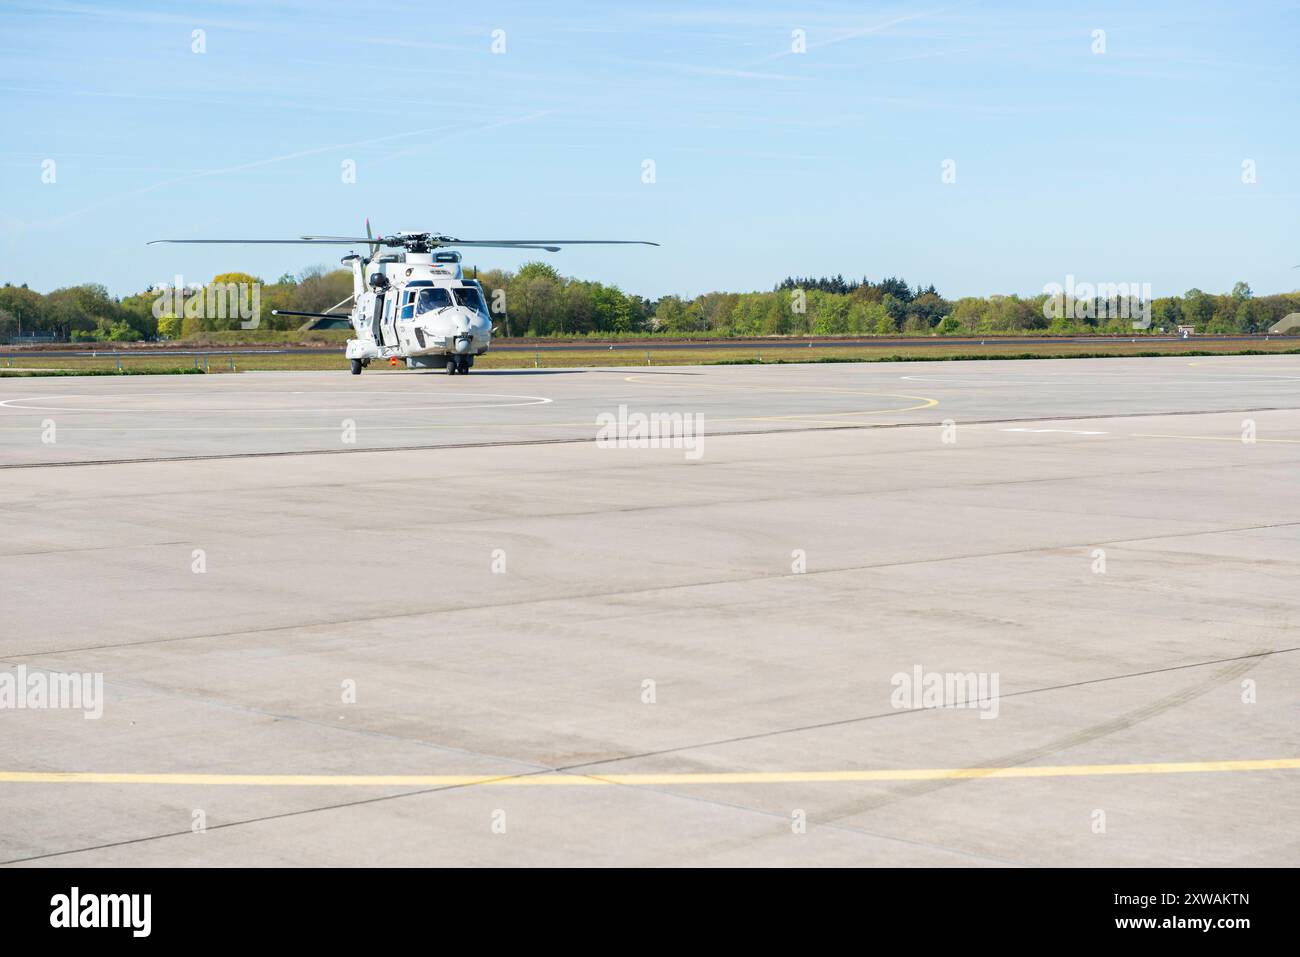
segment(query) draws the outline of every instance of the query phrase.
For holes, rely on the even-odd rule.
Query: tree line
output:
[[[152,289],[116,299],[101,284],[85,284],[61,288],[44,295],[23,285],[6,282],[0,289],[0,341],[36,336],[75,342],[109,341],[114,342],[188,338],[206,332],[240,329],[241,317],[236,313],[217,316],[200,307],[186,312],[183,298],[179,304],[171,289]],[[256,286],[260,309],[260,329],[297,330],[303,323],[302,318],[271,316],[272,309],[312,312],[325,311],[352,293],[351,271],[314,268],[295,276],[287,274],[270,284],[255,276],[236,272],[220,274],[211,280],[210,286],[239,285]],[[202,295],[188,301],[202,303]],[[156,308],[161,296],[165,308]]]
[[[532,262],[513,272],[494,270],[477,273],[495,317],[498,334],[529,337],[631,335],[722,337],[788,335],[863,335],[1130,334],[1173,330],[1180,325],[1193,326],[1199,334],[1262,333],[1287,314],[1300,311],[1300,292],[1256,296],[1245,282],[1220,295],[1193,288],[1180,296],[1160,297],[1141,303],[1151,327],[1135,330],[1132,318],[1102,297],[1053,312],[1048,295],[945,298],[932,286],[912,285],[900,278],[846,280],[842,277],[787,277],[768,292],[710,292],[691,298],[669,295],[653,300],[593,281],[561,276],[549,263]],[[208,332],[240,329],[240,316],[179,308],[173,301],[160,311],[157,289],[114,299],[101,284],[85,284],[58,289],[46,294],[6,282],[0,289],[0,340],[35,335],[66,341],[126,341],[188,338]],[[270,315],[272,311],[323,312],[351,295],[351,271],[315,268],[268,283],[244,272],[216,275],[213,284],[256,284],[260,300],[260,330],[293,331],[304,325],[300,317]]]

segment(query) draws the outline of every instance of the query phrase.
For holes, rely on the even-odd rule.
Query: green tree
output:
[[[181,337],[183,325],[181,318],[173,314],[165,314],[157,319],[157,333],[160,338],[175,339]]]
[[[13,318],[14,328],[12,335],[42,331],[46,331],[47,325],[45,312],[46,308],[44,297],[24,285],[16,286],[6,283],[0,289],[0,308]]]
[[[698,314],[692,315],[686,303],[679,297],[670,295],[659,300],[654,311],[653,330],[671,334],[681,334],[696,331],[694,324],[698,319]]]
[[[312,312],[325,312],[351,296],[353,291],[353,275],[351,269],[340,269],[328,270],[318,267],[301,273],[292,295],[293,309],[297,311]],[[346,306],[334,311],[342,312],[348,307]]]
[[[149,290],[121,299],[120,304],[121,319],[131,327],[134,339],[152,339],[156,337],[158,321],[154,316],[154,305],[158,297],[157,293]]]
[[[595,327],[598,331],[624,333],[633,331],[631,305],[628,300],[617,287],[595,284],[592,293],[593,315]]]
[[[110,324],[118,319],[119,307],[103,286],[98,284],[84,284],[55,290],[45,297],[49,330],[63,338],[93,339],[100,320],[105,320]]]
[[[545,335],[565,332],[560,296],[561,286],[558,278],[550,267],[543,269],[530,269],[526,266],[511,279],[507,289],[507,308],[516,334],[535,335]],[[528,264],[539,266],[546,264]]]
[[[1152,311],[1153,327],[1164,329],[1171,332],[1183,323],[1182,303],[1178,297],[1163,297],[1155,299],[1152,305]]]
[[[1214,314],[1215,306],[1213,299],[1209,295],[1194,287],[1183,295],[1183,313],[1188,323],[1204,330],[1209,324]]]

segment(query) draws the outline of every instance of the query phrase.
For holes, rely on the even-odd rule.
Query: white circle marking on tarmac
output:
[[[523,400],[485,404],[449,404],[430,406],[401,406],[393,408],[371,408],[352,405],[312,409],[286,408],[173,408],[169,409],[89,408],[14,404],[67,399],[85,399],[85,394],[23,397],[0,401],[0,407],[20,411],[27,411],[100,414],[116,414],[125,413],[162,414],[264,413],[286,415],[342,412],[389,413],[508,408],[553,403],[551,398],[521,395],[481,393],[440,393],[446,395]],[[92,397],[104,399],[210,397],[229,395],[239,396],[262,395],[285,396],[305,393],[267,392],[227,392],[208,393],[198,392],[176,393],[134,393]],[[334,390],[329,392],[311,393],[315,395],[348,395],[354,397],[390,395],[411,396],[406,392],[383,391],[377,392],[357,392]]]

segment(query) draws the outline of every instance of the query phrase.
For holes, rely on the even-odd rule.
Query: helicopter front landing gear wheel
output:
[[[470,370],[470,365],[468,357],[462,356],[458,358],[458,370],[460,374],[465,375],[469,374]]]
[[[352,375],[360,375],[364,366],[362,360],[358,359],[352,359],[350,362]]]
[[[453,375],[457,373],[458,369],[456,358],[449,358],[447,361],[446,370],[448,375]]]

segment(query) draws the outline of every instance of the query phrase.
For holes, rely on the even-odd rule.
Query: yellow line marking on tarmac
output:
[[[837,783],[977,779],[1009,779],[1284,770],[1300,770],[1300,758],[1128,764],[818,771],[638,773],[591,775],[552,772],[511,775],[333,775],[178,773],[28,772],[16,771],[0,772],[0,784],[115,784],[130,785],[328,787],[566,786]]]
[[[730,420],[716,419],[712,421],[778,421],[793,418],[804,424],[846,427],[854,427],[855,423],[841,419],[827,419],[798,416],[789,417],[783,416],[770,416],[768,417],[755,417],[743,420]],[[869,414],[873,413],[847,412],[843,413],[824,413],[828,415],[848,415]],[[905,410],[881,410],[885,411],[907,411]]]
[[[817,420],[832,416],[845,416],[872,415],[907,412],[935,407],[939,405],[939,400],[932,398],[902,394],[882,393],[861,393],[875,396],[916,400],[919,404],[906,407],[872,410],[857,410],[841,412],[821,412],[797,414],[749,417],[745,419],[715,418],[712,421],[756,421],[779,420]]]

